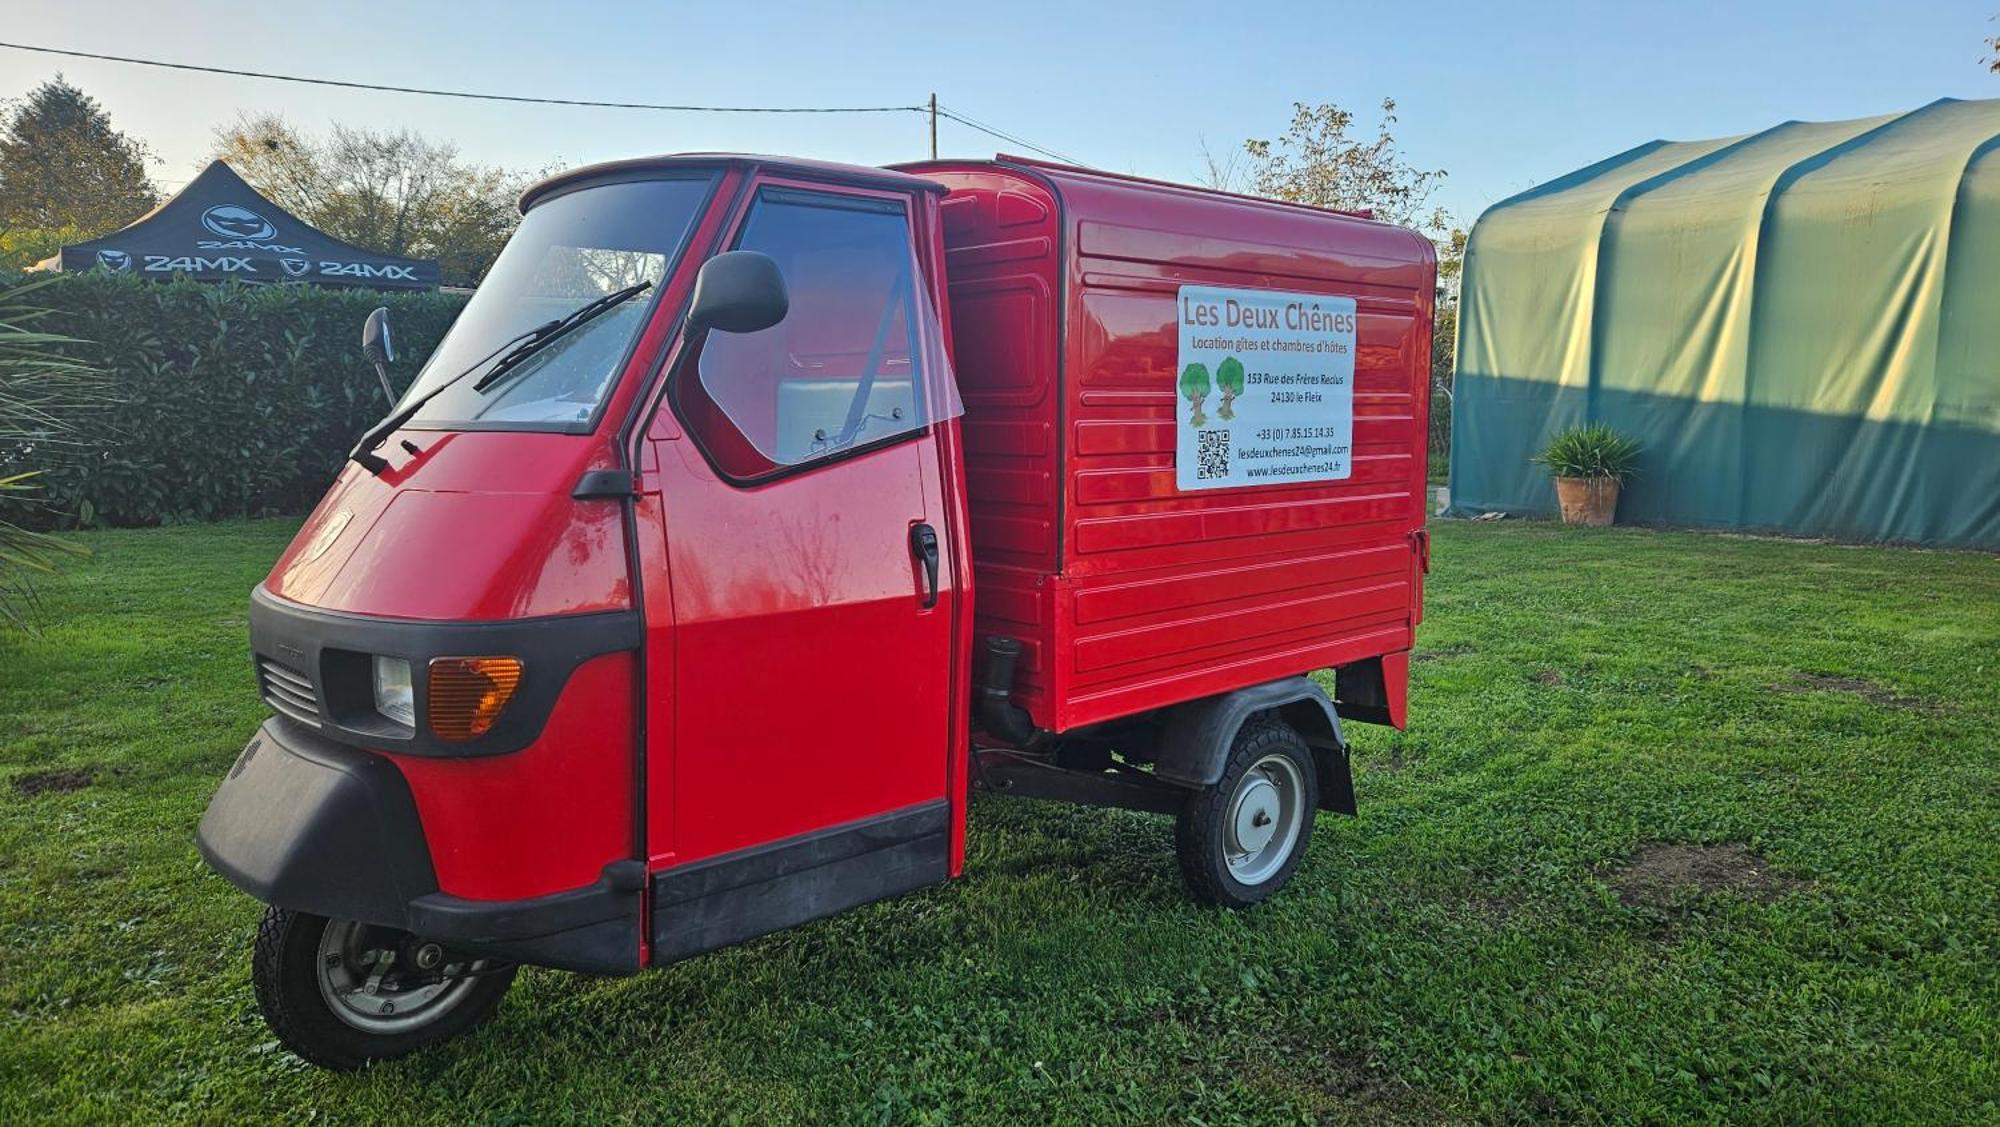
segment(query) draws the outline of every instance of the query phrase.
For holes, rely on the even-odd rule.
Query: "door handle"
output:
[[[924,570],[926,589],[921,605],[923,609],[930,609],[936,606],[939,598],[939,543],[935,530],[928,523],[918,523],[910,529],[910,544],[912,552],[919,560]]]

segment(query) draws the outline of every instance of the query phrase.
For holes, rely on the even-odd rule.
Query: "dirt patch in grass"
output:
[[[1803,881],[1771,872],[1766,861],[1741,843],[1698,845],[1683,843],[1653,842],[1640,845],[1626,864],[1607,873],[1606,878],[1627,907],[1664,907],[1687,888],[1706,893],[1729,891],[1760,900],[1771,900],[1803,886]]]
[[[1472,905],[1481,918],[1493,923],[1502,923],[1512,918],[1524,909],[1526,903],[1519,895],[1486,893],[1473,897]]]
[[[1465,643],[1457,643],[1429,649],[1420,650],[1413,654],[1411,660],[1415,663],[1424,663],[1461,656],[1474,652],[1474,647]]]
[[[1239,1063],[1239,1074],[1269,1071],[1283,1084],[1316,1092],[1340,1108],[1344,1117],[1360,1122],[1392,1122],[1415,1118],[1426,1102],[1421,1094],[1399,1078],[1371,1069],[1360,1055],[1339,1050],[1320,1049],[1295,1038],[1281,1053]]]
[[[1793,695],[1820,692],[1841,692],[1853,694],[1872,704],[1884,707],[1926,712],[1942,712],[1942,706],[1936,702],[1909,695],[1863,678],[1809,673],[1799,673],[1791,682],[1773,686],[1773,691]]]
[[[1354,762],[1371,771],[1397,772],[1403,770],[1408,764],[1403,747],[1397,743],[1381,753],[1364,756],[1358,753],[1354,753]]]
[[[89,768],[77,768],[35,772],[17,777],[14,781],[14,786],[18,793],[31,797],[43,794],[75,791],[89,787],[94,782],[95,772]]]
[[[1534,678],[1536,682],[1544,686],[1555,687],[1563,685],[1566,679],[1560,671],[1551,669],[1545,669],[1537,672]]]
[[[1176,1026],[1193,1042],[1227,1047],[1217,1055],[1186,1053],[1181,1064],[1202,1074],[1212,1083],[1224,1086],[1250,1080],[1258,1087],[1275,1087],[1313,1094],[1316,1101],[1338,1109],[1341,1122],[1440,1122],[1444,1119],[1430,1097],[1401,1078],[1372,1065],[1365,1055],[1295,1030],[1278,1030],[1267,1024],[1226,1015],[1210,1008],[1159,1004],[1119,1023],[1128,1027]]]

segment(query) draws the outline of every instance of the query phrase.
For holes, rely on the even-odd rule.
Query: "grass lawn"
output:
[[[277,1049],[257,1016],[246,967],[258,906],[203,869],[190,838],[209,794],[261,717],[245,653],[245,599],[292,528],[272,522],[87,535],[94,556],[44,592],[45,635],[0,637],[0,1120],[404,1121],[1193,1122],[1503,1118],[1994,1122],[2000,1111],[2000,568],[1995,557],[1514,522],[1439,525],[1407,735],[1356,725],[1361,817],[1325,820],[1290,891],[1241,915],[1199,908],[1181,896],[1165,819],[988,797],[974,803],[967,880],[630,980],[527,971],[493,1024],[473,1038],[354,1077],[317,1073]]]

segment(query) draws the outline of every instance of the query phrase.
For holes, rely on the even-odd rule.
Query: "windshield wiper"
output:
[[[505,372],[512,369],[547,343],[651,287],[652,283],[646,280],[601,297],[560,318],[542,324],[511,337],[474,363],[392,413],[361,436],[347,457],[378,477],[388,467],[389,463],[374,452],[386,438],[407,423],[426,404],[441,393],[498,358],[499,362],[488,375],[475,383],[474,390],[483,392]]]
[[[474,383],[474,390],[484,392],[544,347],[605,312],[650,288],[651,281],[642,281],[605,295],[543,327],[532,337],[504,355],[487,374]]]

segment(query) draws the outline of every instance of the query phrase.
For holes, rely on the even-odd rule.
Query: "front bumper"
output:
[[[636,861],[613,862],[594,884],[515,902],[470,900],[440,892],[415,801],[401,773],[389,759],[325,739],[295,721],[276,716],[265,723],[237,760],[207,809],[196,836],[203,859],[228,880],[265,904],[401,929],[460,949],[514,961],[601,974],[629,974],[639,970],[642,868]]]

